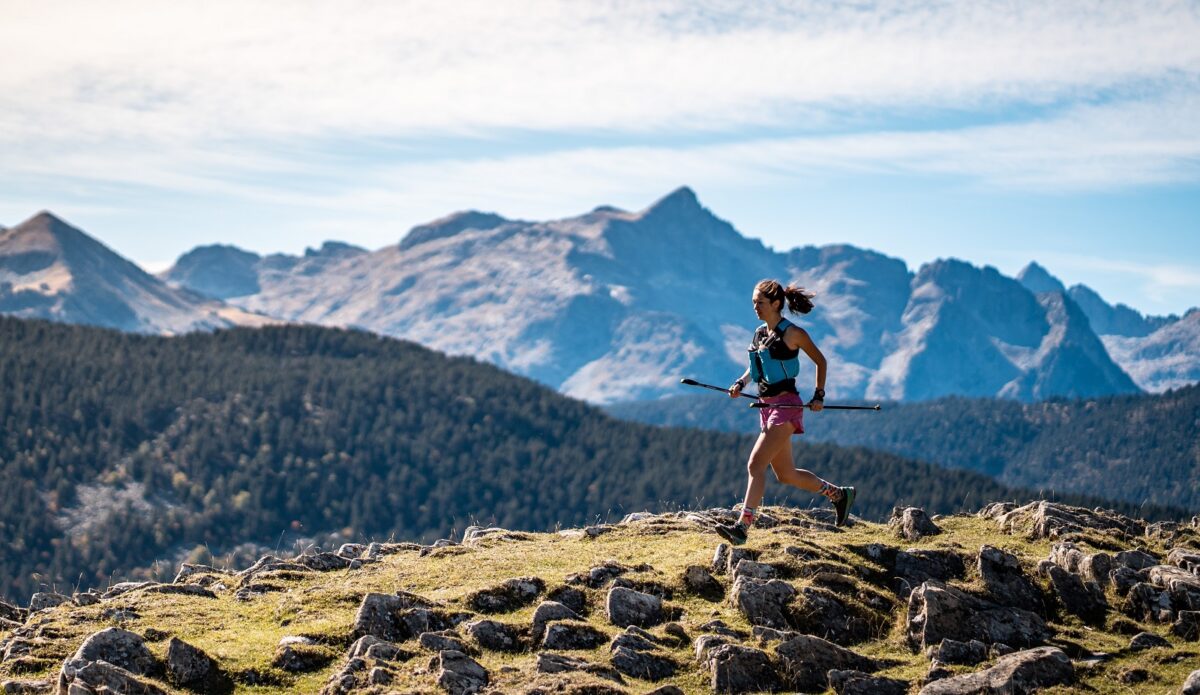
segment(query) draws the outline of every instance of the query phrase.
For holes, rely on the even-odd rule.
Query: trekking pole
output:
[[[858,410],[881,411],[881,406],[878,404],[870,406],[823,405],[823,410]],[[810,404],[804,404],[800,405],[792,404],[781,404],[777,405],[760,402],[750,404],[750,408],[764,408],[801,409],[810,408]]]
[[[700,387],[724,393],[728,396],[730,392],[729,389],[703,383],[687,378],[682,378],[681,383],[686,385]],[[741,397],[747,398],[758,401],[760,397],[744,393],[739,393]]]

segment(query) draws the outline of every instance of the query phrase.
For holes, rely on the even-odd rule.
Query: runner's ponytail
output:
[[[812,299],[815,295],[815,293],[810,292],[801,287],[790,285],[783,290],[788,309],[794,314],[807,314],[813,309],[814,305]]]

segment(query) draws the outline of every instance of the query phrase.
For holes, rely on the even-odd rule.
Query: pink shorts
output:
[[[803,408],[774,408],[766,407],[759,410],[761,429],[764,432],[769,428],[786,423],[793,425],[795,436],[804,433],[803,422]],[[786,393],[777,396],[761,398],[762,403],[775,404],[802,405],[803,401],[797,393]]]

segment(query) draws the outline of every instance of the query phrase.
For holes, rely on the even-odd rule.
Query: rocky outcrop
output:
[[[928,684],[920,691],[920,695],[980,695],[986,693],[1030,693],[1056,685],[1066,685],[1074,682],[1075,674],[1071,660],[1060,649],[1053,647],[1042,647],[1035,649],[1018,652],[1001,657],[994,666],[979,672],[950,677]]]
[[[939,534],[941,530],[929,517],[923,509],[915,507],[901,508],[896,506],[893,510],[888,523],[889,527],[897,537],[910,541],[916,541],[923,537]]]
[[[216,662],[203,651],[177,638],[172,638],[168,645],[165,668],[168,681],[174,686],[201,693],[224,693],[232,689],[233,683]]]
[[[469,695],[480,692],[489,684],[489,674],[480,664],[462,652],[452,651],[442,651],[430,660],[429,671],[436,673],[436,683],[450,695]]]
[[[994,602],[1002,606],[1018,608],[1044,615],[1046,610],[1044,598],[1041,590],[1024,572],[1016,556],[994,547],[985,545],[980,549],[977,559],[977,569],[983,581],[987,596]]]
[[[796,589],[790,584],[781,580],[760,580],[743,576],[734,583],[731,594],[732,601],[751,624],[779,628],[789,627],[790,604],[797,595]]]
[[[1135,538],[1145,535],[1146,522],[1128,518],[1107,510],[1092,510],[1044,501],[1038,501],[1018,508],[1011,503],[995,503],[987,505],[978,513],[981,517],[994,519],[1000,528],[1011,534],[1023,534],[1035,539],[1056,538],[1070,534],[1090,530],[1125,538]]]
[[[820,691],[829,686],[828,673],[832,670],[849,670],[870,673],[877,671],[881,666],[874,660],[812,635],[796,635],[775,648],[780,662],[780,671],[788,688],[806,692]]]
[[[911,594],[908,607],[907,632],[909,643],[914,649],[923,650],[948,638],[960,641],[978,640],[987,644],[1001,643],[1017,647],[1035,646],[1045,642],[1051,634],[1043,619],[1031,611],[994,604],[939,582],[930,581],[923,584]]]
[[[610,622],[619,627],[626,627],[630,625],[636,625],[642,627],[649,627],[663,622],[666,618],[661,599],[653,595],[621,587],[614,587],[608,592],[606,602],[606,613]]]
[[[545,590],[545,582],[537,577],[525,577],[506,580],[501,585],[482,590],[473,594],[468,600],[468,604],[473,609],[482,613],[504,613],[511,612],[530,604]]]
[[[710,685],[715,693],[775,692],[782,687],[782,682],[768,655],[761,650],[732,644],[719,644],[706,651],[702,663],[703,668],[710,673]]]

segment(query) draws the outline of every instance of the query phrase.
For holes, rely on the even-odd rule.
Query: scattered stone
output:
[[[583,620],[578,614],[563,604],[553,601],[543,601],[535,611],[532,619],[533,629],[533,635],[535,643],[540,641],[544,633],[546,624],[551,621],[560,620]]]
[[[675,646],[682,646],[687,644],[692,640],[681,624],[674,622],[664,624],[663,629],[664,634],[674,640]]]
[[[927,650],[926,654],[930,659],[946,664],[975,665],[988,659],[988,646],[979,640],[973,640],[966,642],[950,639],[943,639],[940,644]]]
[[[154,585],[154,582],[120,582],[108,588],[102,595],[102,600],[109,600],[130,592],[136,590],[145,588]]]
[[[619,627],[634,625],[648,627],[659,624],[666,619],[661,599],[653,595],[622,587],[614,587],[608,591],[606,602],[606,613],[610,622]]]
[[[1002,642],[998,642],[991,645],[989,649],[989,657],[995,659],[1009,654],[1016,653],[1016,649]]]
[[[1174,548],[1169,552],[1166,560],[1167,564],[1179,567],[1195,574],[1200,574],[1200,554],[1194,550],[1189,548]]]
[[[1146,582],[1139,582],[1132,587],[1126,596],[1122,611],[1127,615],[1139,620],[1151,620],[1159,622],[1174,622],[1174,615],[1170,593]]]
[[[102,661],[136,675],[155,675],[159,670],[158,662],[146,646],[142,637],[134,633],[120,628],[112,627],[99,631],[86,638],[71,659],[77,662],[95,662]]]
[[[1172,633],[1188,641],[1195,641],[1200,640],[1200,611],[1188,611],[1179,611],[1175,622],[1172,626]]]
[[[703,663],[704,668],[711,672],[710,685],[716,693],[741,693],[779,690],[782,684],[779,676],[766,653],[760,650],[731,644],[721,644],[707,651]]]
[[[475,610],[485,613],[504,613],[514,611],[531,603],[546,588],[543,580],[537,577],[524,577],[506,580],[501,585],[476,592],[468,598],[469,605]]]
[[[75,605],[83,607],[84,606],[97,605],[101,600],[101,595],[94,591],[86,591],[88,592],[77,593],[72,596],[72,601]]]
[[[139,590],[143,593],[152,593],[174,595],[181,595],[194,596],[206,598],[217,598],[216,594],[212,591],[202,586],[194,584],[154,584]]]
[[[272,665],[287,672],[300,673],[313,671],[321,669],[333,660],[333,655],[325,648],[315,644],[311,639],[300,637],[284,637],[278,644]]]
[[[414,594],[380,594],[372,593],[365,596],[356,614],[351,637],[356,638],[369,634],[386,641],[403,641],[411,636],[410,631],[401,618],[401,612],[417,607],[429,608],[432,604],[428,601]]]
[[[437,671],[437,684],[452,695],[466,695],[479,692],[489,683],[489,677],[487,671],[478,663],[462,652],[449,650],[441,652],[432,658],[429,667],[430,671]]]
[[[915,507],[902,508],[894,507],[888,525],[898,537],[905,539],[911,542],[926,536],[940,534],[941,530],[928,516],[923,509]]]
[[[232,689],[233,683],[212,658],[201,650],[176,638],[172,638],[168,645],[166,657],[166,673],[168,681],[173,685],[202,693],[222,693]]]
[[[555,601],[564,605],[579,615],[584,615],[587,611],[587,597],[585,593],[577,588],[566,586],[561,586],[556,589],[548,593],[547,598],[552,601]]]
[[[788,628],[788,605],[796,596],[796,589],[789,583],[779,580],[760,580],[744,576],[735,582],[732,591],[732,600],[751,624],[779,628]]]
[[[977,598],[953,587],[934,581],[928,581],[912,592],[909,601],[907,628],[909,642],[915,648],[923,650],[948,638],[966,642],[975,638],[987,644],[999,642],[1020,647],[1032,646],[1045,642],[1051,634],[1042,618],[1032,612],[1017,608],[998,606]]]
[[[839,670],[833,669],[827,675],[829,683],[837,695],[906,695],[909,687],[909,682],[900,680],[875,676],[855,670]]]
[[[321,552],[319,553],[300,555],[292,561],[307,568],[319,572],[324,572],[341,569],[345,569],[351,567],[354,561],[332,552]]]
[[[54,686],[50,681],[33,681],[7,680],[0,683],[0,693],[7,695],[41,695],[53,692]]]
[[[874,660],[812,635],[799,635],[775,647],[781,663],[781,671],[788,688],[808,692],[822,690],[829,686],[827,675],[830,670],[849,670],[872,673],[880,669],[880,665]]]
[[[1080,618],[1084,621],[1093,624],[1102,622],[1108,609],[1108,605],[1103,591],[1097,583],[1089,582],[1085,585],[1080,576],[1067,571],[1057,564],[1045,563],[1043,569],[1050,579],[1056,596],[1068,612]]]
[[[24,623],[28,616],[28,611],[0,600],[0,618],[19,623]]]
[[[716,547],[711,564],[712,569],[719,574],[723,574],[727,572],[729,557],[731,546],[725,543],[721,543]]]
[[[1057,685],[1068,685],[1074,682],[1075,674],[1071,660],[1060,649],[1053,647],[1041,647],[1004,656],[992,667],[978,672],[945,678],[928,684],[920,691],[921,695],[966,695],[970,693],[1027,693]]]
[[[923,684],[927,684],[955,676],[954,672],[943,663],[937,660],[931,660],[929,669],[923,680]]]
[[[1146,669],[1142,668],[1130,668],[1120,672],[1117,677],[1119,682],[1123,684],[1130,685],[1144,682],[1148,680],[1150,675]]]
[[[835,643],[846,646],[870,639],[885,631],[890,625],[890,615],[874,615],[858,606],[846,602],[830,591],[808,585],[800,591],[800,598],[793,607],[791,623],[802,633],[819,635]]]
[[[747,559],[742,559],[737,564],[732,573],[732,575],[735,580],[743,576],[766,580],[776,578],[777,574],[776,568],[769,564]]]
[[[723,620],[713,620],[701,625],[699,629],[705,632],[718,634],[739,639],[745,639],[750,635],[746,632],[729,627]]]
[[[152,684],[138,679],[139,675],[103,660],[94,661],[72,658],[64,663],[59,677],[58,692],[72,695],[90,693],[119,693],[123,695],[166,695],[165,691]]]
[[[983,580],[987,595],[999,605],[1022,609],[1044,615],[1046,607],[1041,591],[1034,582],[1027,577],[1021,567],[1018,559],[1013,555],[995,547],[986,545],[980,548],[977,560],[977,568]]]
[[[510,652],[519,651],[522,647],[519,632],[514,626],[494,620],[482,620],[474,622],[467,623],[466,630],[472,639],[482,648],[495,651]]]
[[[424,648],[434,652],[447,651],[459,651],[465,653],[470,653],[471,649],[454,633],[447,631],[441,631],[437,632],[425,632],[420,634],[418,640],[419,644]]]
[[[536,661],[536,672],[551,674],[569,672],[585,672],[619,683],[625,683],[618,671],[608,667],[592,663],[582,659],[554,653],[538,653]]]
[[[572,621],[556,621],[548,624],[542,641],[542,648],[559,650],[594,649],[608,642],[609,636],[587,623]]]
[[[689,565],[684,571],[682,579],[686,591],[711,601],[718,601],[724,599],[724,588],[707,569],[698,565]]]
[[[343,543],[336,552],[337,555],[348,560],[361,558],[367,550],[367,545],[359,543]]]
[[[614,561],[608,561],[601,565],[591,568],[588,572],[584,581],[590,588],[596,589],[604,587],[618,577],[630,571],[631,569]]]
[[[1084,556],[1079,565],[1078,573],[1085,582],[1089,581],[1094,582],[1102,588],[1106,586],[1109,581],[1110,574],[1116,565],[1112,555],[1100,552]]]
[[[1117,565],[1127,567],[1134,570],[1141,570],[1149,568],[1159,564],[1157,557],[1141,550],[1128,550],[1117,553],[1114,560]]]
[[[393,673],[387,669],[380,667],[375,667],[368,673],[367,680],[370,685],[386,685],[391,684],[394,678]]]
[[[371,659],[398,662],[410,660],[416,654],[400,648],[392,643],[381,640],[371,635],[364,635],[353,644],[347,654],[349,661],[367,658]]]
[[[880,543],[874,543],[851,548],[855,551],[885,567],[885,578],[900,597],[907,598],[913,589],[926,581],[933,580],[944,582],[954,579],[962,579],[965,573],[965,564],[960,554],[950,550],[920,550],[916,549],[900,550]]]
[[[1200,695],[1200,670],[1193,670],[1185,680],[1180,691],[1180,695]]]
[[[733,548],[728,552],[727,563],[723,573],[733,575],[738,565],[744,560],[751,560],[753,561],[758,559],[758,552],[747,548]]]
[[[1169,648],[1171,645],[1169,641],[1162,637],[1153,633],[1147,632],[1141,632],[1132,638],[1128,647],[1128,651],[1142,651],[1154,648]]]
[[[1109,580],[1113,587],[1114,591],[1118,596],[1125,597],[1135,585],[1142,581],[1142,575],[1137,571],[1125,566],[1119,565],[1109,572]]]
[[[657,681],[674,676],[677,665],[669,658],[648,652],[631,649],[620,645],[614,650],[612,659],[613,667],[622,673],[632,678],[639,678],[650,681]]]
[[[1008,508],[1003,506],[989,505],[979,512],[980,516],[993,519],[1006,532],[1012,534],[1023,533],[1032,539],[1052,539],[1088,530],[1127,536],[1140,537],[1145,533],[1145,522],[1128,518],[1111,511],[1099,509],[1092,510],[1039,500],[1022,507]]]
[[[29,612],[32,613],[56,607],[71,602],[71,597],[55,592],[39,592],[32,595],[29,607]]]

